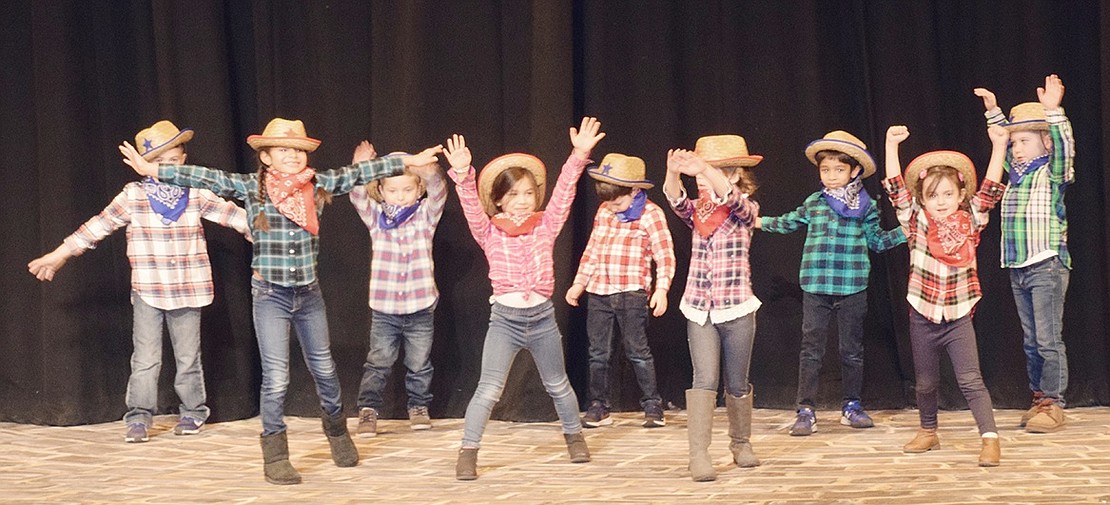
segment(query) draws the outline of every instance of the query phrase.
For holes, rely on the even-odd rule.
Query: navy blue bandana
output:
[[[1015,161],[1011,163],[1010,177],[1012,182],[1020,185],[1025,176],[1036,171],[1048,163],[1050,155],[1050,153],[1046,153],[1025,163]]]
[[[862,218],[870,210],[871,200],[869,195],[863,185],[861,176],[857,175],[845,186],[833,189],[825,188],[822,195],[827,203],[835,212],[844,217],[851,218]]]
[[[629,208],[624,211],[616,213],[617,219],[621,222],[631,222],[640,219],[645,209],[647,200],[647,195],[645,191],[641,190],[633,197]]]
[[[148,176],[141,183],[153,211],[162,217],[163,224],[169,225],[177,221],[187,208],[189,197],[189,188],[159,182]]]
[[[413,216],[423,201],[419,200],[412,205],[405,207],[385,203],[381,203],[381,213],[379,216],[379,228],[384,229],[395,229]]]

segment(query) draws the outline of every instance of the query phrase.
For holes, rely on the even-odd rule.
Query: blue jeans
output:
[[[290,327],[295,329],[306,365],[313,377],[323,412],[330,417],[342,411],[339,379],[331,353],[325,306],[317,281],[307,286],[286,287],[252,277],[253,315],[262,368],[262,382],[260,396],[260,407],[264,436],[279,433],[287,429],[283,419],[284,403],[289,381]]]
[[[402,345],[404,346],[404,365],[407,370],[405,383],[409,398],[407,407],[428,406],[433,398],[430,389],[433,372],[430,357],[433,339],[435,305],[415,313],[395,315],[373,310],[370,332],[370,344],[359,389],[358,408],[367,407],[381,411],[384,403],[382,394]]]
[[[168,329],[175,356],[176,368],[174,387],[180,401],[179,414],[203,422],[209,417],[201,359],[200,332],[201,308],[185,308],[170,310],[159,309],[146,304],[137,293],[132,292],[133,312],[133,353],[131,357],[131,372],[125,396],[128,411],[123,418],[126,423],[140,423],[151,426],[153,414],[157,411],[158,383],[162,361],[163,339],[163,322]]]
[[[577,397],[569,382],[565,368],[562,338],[554,317],[553,303],[549,300],[537,306],[528,308],[514,308],[495,303],[491,308],[490,323],[483,347],[481,375],[473,396],[466,410],[464,424],[463,447],[478,448],[493,407],[500,398],[514,358],[520,350],[527,349],[532,356],[544,387],[553,400],[564,434],[575,434],[581,432]]]
[[[643,291],[631,291],[605,295],[590,294],[588,298],[587,327],[589,342],[589,395],[591,400],[599,400],[608,408],[610,389],[610,358],[613,344],[614,322],[619,326],[625,353],[631,362],[642,394],[640,402],[643,407],[650,402],[662,402],[657,390],[654,362],[646,335],[648,312],[648,295]]]
[[[825,351],[829,327],[835,314],[837,324],[844,402],[860,400],[863,378],[863,323],[868,307],[866,290],[850,295],[826,295],[803,292],[803,319],[801,349],[799,357],[799,380],[796,400],[798,406],[814,407],[819,384],[819,373]]]
[[[1023,345],[1027,360],[1027,371],[1030,390],[1043,392],[1046,397],[1053,398],[1063,407],[1068,380],[1068,368],[1065,345],[1062,338],[1063,313],[1070,272],[1057,256],[1027,267],[1010,269],[1011,284],[1017,310],[1024,333]]]
[[[755,334],[755,313],[753,312],[742,317],[721,323],[715,324],[707,320],[703,326],[687,320],[688,341],[693,369],[692,388],[717,392],[722,364],[724,369],[725,392],[737,398],[750,392],[748,376]]]

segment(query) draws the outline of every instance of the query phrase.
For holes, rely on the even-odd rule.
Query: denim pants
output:
[[[262,380],[260,396],[260,409],[263,426],[263,435],[272,435],[286,430],[283,420],[284,403],[289,381],[290,328],[295,330],[308,369],[313,377],[322,409],[326,415],[333,416],[339,413],[342,407],[338,375],[331,354],[325,306],[318,282],[303,286],[286,287],[252,277],[253,315],[262,368]]]
[[[661,399],[657,391],[654,361],[647,341],[646,330],[648,314],[648,295],[643,291],[631,291],[605,295],[588,294],[587,329],[589,341],[589,395],[591,400],[598,400],[609,408],[610,388],[610,358],[613,345],[614,322],[619,326],[624,350],[633,367],[642,395],[640,399],[641,406],[645,406],[650,402],[660,403]]]
[[[724,384],[726,393],[737,398],[750,392],[748,377],[756,326],[755,313],[753,312],[742,317],[714,325],[709,319],[702,325],[687,320],[688,341],[693,369],[692,388],[717,392],[722,366],[724,370]]]
[[[464,424],[463,447],[478,448],[493,407],[500,398],[514,358],[520,350],[527,349],[532,356],[544,387],[553,400],[564,434],[573,434],[581,432],[577,397],[569,382],[565,368],[562,337],[556,323],[552,301],[548,300],[537,306],[526,308],[514,308],[494,303],[491,309],[490,323],[483,347],[481,375],[473,396],[466,410]]]
[[[433,340],[435,304],[428,308],[411,314],[389,314],[373,310],[370,331],[370,344],[361,381],[357,406],[361,408],[366,407],[381,411],[384,403],[382,395],[402,344],[404,348],[404,365],[407,370],[405,384],[408,395],[408,407],[428,406],[433,398],[430,389],[433,372],[430,357]]]
[[[163,339],[163,323],[167,327],[174,353],[176,366],[174,388],[181,402],[178,414],[204,422],[209,416],[209,409],[206,405],[206,394],[201,360],[200,331],[201,308],[159,309],[146,304],[137,293],[132,292],[133,312],[133,353],[131,357],[131,373],[124,399],[129,411],[123,416],[126,423],[140,423],[151,426],[153,414],[157,411],[158,385],[162,361]]]
[[[801,349],[799,357],[798,387],[796,400],[799,407],[814,407],[819,384],[819,373],[826,347],[829,327],[835,314],[837,324],[844,402],[859,400],[863,381],[863,324],[868,306],[866,290],[850,295],[826,295],[803,292],[803,319]]]
[[[909,321],[911,344],[915,373],[915,387],[921,427],[931,429],[937,427],[937,414],[938,410],[937,391],[940,380],[940,353],[946,351],[950,359],[957,383],[972,413],[980,433],[997,432],[990,395],[981,377],[977,343],[971,315],[952,321],[933,323],[911,307]]]
[[[1070,275],[1070,271],[1057,256],[1027,267],[1010,269],[1011,284],[1017,310],[1024,334],[1023,345],[1027,360],[1027,372],[1030,390],[1043,392],[1046,397],[1054,398],[1062,407],[1068,382],[1068,367],[1065,345],[1062,338],[1062,330],[1064,303]]]

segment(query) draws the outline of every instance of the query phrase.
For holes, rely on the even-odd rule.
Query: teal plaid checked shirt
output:
[[[839,215],[826,203],[820,190],[808,197],[798,209],[778,217],[761,217],[761,229],[766,232],[786,234],[807,226],[807,235],[804,245],[799,276],[802,290],[810,293],[829,295],[848,295],[860,292],[867,288],[870,269],[868,249],[881,253],[907,241],[900,227],[885,231],[881,229],[876,201],[872,199],[869,211],[863,219],[847,218]]]
[[[167,183],[207,189],[221,196],[237,199],[244,203],[253,239],[252,270],[268,282],[287,287],[309,285],[317,280],[316,266],[320,240],[280,213],[267,197],[262,210],[268,220],[270,231],[253,229],[253,220],[260,210],[258,174],[232,173],[204,167],[187,165],[160,165],[158,179]],[[315,185],[337,196],[348,193],[356,187],[372,180],[400,174],[403,169],[402,157],[385,157],[336,169],[316,171]],[[315,208],[318,216],[322,214],[322,205]]]

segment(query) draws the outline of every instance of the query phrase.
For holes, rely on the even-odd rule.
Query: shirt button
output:
[[[290,249],[289,252],[291,254],[295,254],[295,249]]]
[[[176,260],[171,260],[171,264],[175,264],[174,265],[176,264]]]
[[[296,270],[296,268],[291,267],[290,270],[290,272],[295,272]]]
[[[289,234],[290,236],[294,236],[295,234],[295,232],[294,231],[290,231]]]

